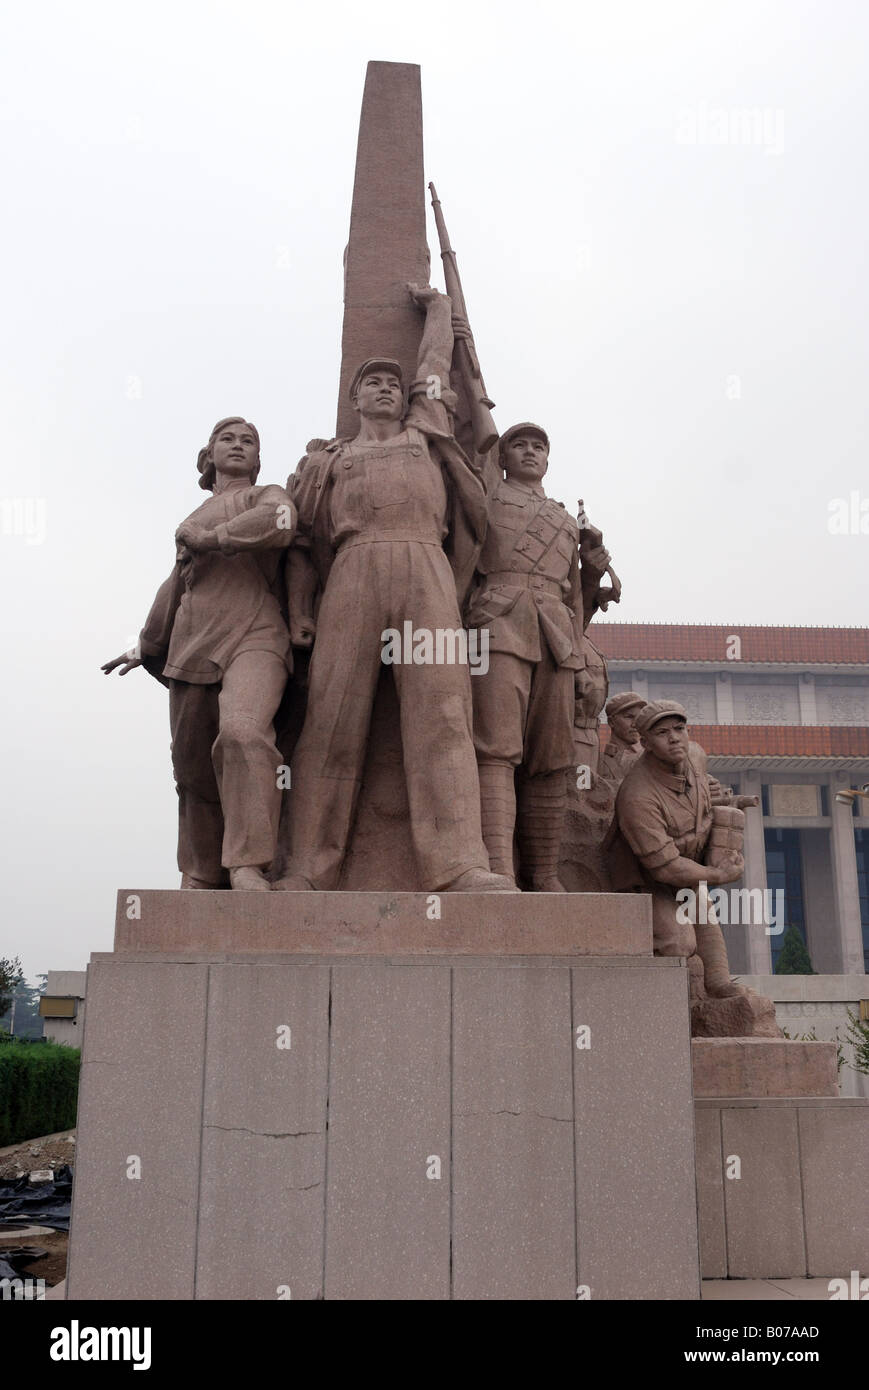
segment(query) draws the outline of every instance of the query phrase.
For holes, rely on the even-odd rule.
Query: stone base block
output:
[[[692,1059],[695,1097],[759,1097],[838,1096],[837,1057],[835,1043],[796,1041],[778,1038],[722,1037],[718,1038],[695,1038],[692,1042]]]
[[[753,1099],[697,1099],[696,1104],[697,1169],[702,1273],[704,1278],[761,1279],[768,1278],[849,1277],[851,1270],[869,1270],[869,1189],[865,1181],[866,1155],[869,1150],[869,1101],[849,1098]]]
[[[651,899],[645,895],[591,894],[552,894],[320,892],[241,892],[214,890],[122,890],[118,893],[114,947],[116,952],[279,952],[347,955],[413,953],[423,955],[451,954],[637,956],[652,954]]]
[[[600,922],[639,944],[645,927],[630,899],[598,902],[579,906],[566,895],[444,900],[444,917],[425,926],[425,896],[414,905],[374,894],[380,908],[347,894],[338,929],[309,916],[335,909],[319,894],[317,904],[266,899],[260,924],[240,893],[141,894],[141,918],[123,920],[124,951],[94,957],[89,970],[68,1285],[70,1299],[574,1300],[699,1298],[699,1272],[687,974],[684,962],[639,955],[596,957],[566,951],[577,922]],[[258,942],[255,951],[239,949],[225,915],[242,914],[242,938]],[[478,949],[446,938],[460,916]],[[206,939],[210,921],[215,950],[188,949]],[[368,953],[359,953],[360,924],[367,935]],[[391,942],[388,954],[370,949],[380,939]],[[145,950],[130,949],[140,930]],[[487,930],[496,946],[480,949]],[[474,928],[474,907],[487,919]]]
[[[775,1007],[772,1001],[749,990],[747,994],[722,999],[706,998],[691,1005],[691,1031],[694,1038],[741,1037],[780,1038],[781,1032],[776,1021]]]

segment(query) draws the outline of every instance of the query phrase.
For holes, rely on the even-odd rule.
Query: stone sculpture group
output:
[[[176,561],[141,630],[138,648],[105,664],[105,673],[142,666],[169,688],[172,759],[179,800],[178,858],[182,890],[319,891],[337,888],[353,836],[377,694],[385,669],[395,682],[407,813],[420,887],[427,892],[556,892],[588,888],[651,893],[655,953],[688,958],[694,1033],[776,1034],[772,1006],[730,979],[724,940],[707,889],[740,878],[742,807],[706,773],[704,753],[688,739],[686,714],[678,704],[621,693],[606,704],[611,738],[601,750],[600,715],[608,696],[606,664],[586,631],[596,612],[621,595],[601,533],[543,490],[551,443],[544,427],[525,421],[508,428],[485,454],[461,428],[455,348],[474,353],[468,322],[437,289],[409,284],[406,292],[425,317],[414,379],[406,383],[398,359],[379,355],[359,364],[348,391],[358,425],[356,435],[313,440],[286,486],[258,485],[260,442],[256,427],[239,416],[219,420],[198,458],[200,486],[211,494],[176,530]],[[679,889],[692,889],[703,910],[684,922],[675,898]],[[304,675],[294,677],[294,647]]]
[[[353,829],[378,680],[388,661],[398,698],[409,816],[421,887],[433,891],[518,891],[513,839],[518,840],[518,880],[533,891],[565,891],[557,876],[570,767],[574,764],[575,679],[585,662],[583,643],[610,559],[594,527],[585,529],[543,491],[550,442],[543,428],[526,422],[506,430],[498,445],[504,476],[487,495],[483,461],[459,445],[454,428],[456,395],[449,386],[455,343],[450,299],[429,286],[408,291],[426,315],[415,379],[405,390],[400,362],[385,356],[360,363],[348,391],[360,425],[356,437],[313,441],[286,487],[257,485],[260,443],[256,427],[237,416],[221,420],[199,456],[200,485],[214,494],[176,530],[176,565],[154,601],[136,650],[105,665],[124,674],[140,664],[169,687],[173,763],[179,798],[179,861],[183,889],[318,890],[336,887]],[[303,727],[288,767],[275,741],[275,720],[293,670],[292,647],[311,647]],[[289,793],[286,865],[276,876],[281,787]],[[406,632],[411,651],[398,661],[386,637]],[[477,639],[483,659],[474,670],[466,659],[468,635]]]

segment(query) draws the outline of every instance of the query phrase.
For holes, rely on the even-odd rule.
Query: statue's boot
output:
[[[496,874],[480,866],[471,868],[465,871],[455,879],[439,887],[436,891],[461,892],[519,892],[512,877]],[[275,891],[315,891],[314,886],[304,875],[288,874],[271,885]]]
[[[507,893],[520,891],[512,876],[493,873],[481,867],[472,867],[436,891],[453,892],[496,892]]]
[[[315,891],[313,883],[302,875],[289,873],[276,880],[271,886],[272,889],[278,891]]]
[[[727,957],[726,946],[721,928],[710,909],[708,924],[696,924],[697,953],[702,961],[704,970],[704,982],[706,993],[712,998],[726,998],[746,994],[746,988],[736,983],[731,979]]]
[[[216,890],[221,889],[226,885],[219,883],[212,883],[183,872],[180,886],[182,890]]]
[[[566,892],[558,877],[558,869],[567,801],[566,770],[525,778],[520,785],[517,820],[521,875],[532,892]]]
[[[494,873],[507,877],[515,885],[513,845],[516,815],[515,774],[513,766],[500,763],[480,763],[479,770],[482,836],[488,852],[490,869]]]
[[[243,866],[229,869],[231,889],[245,891],[271,891],[271,886],[261,869],[255,866]]]

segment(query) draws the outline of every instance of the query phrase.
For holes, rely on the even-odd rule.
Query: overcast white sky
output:
[[[6,11],[0,96],[5,212],[2,222],[3,534],[3,901],[0,954],[20,954],[27,972],[84,966],[91,950],[110,950],[117,887],[175,887],[176,806],[169,762],[167,692],[142,671],[107,681],[98,668],[131,641],[172,562],[174,529],[199,501],[194,458],[217,417],[238,411],[261,428],[264,481],[284,481],[309,437],[333,431],[339,359],[342,272],[365,63],[371,58],[422,64],[427,176],[436,180],[459,259],[480,356],[501,427],[526,417],[547,425],[553,442],[548,490],[572,507],[578,495],[604,533],[623,583],[622,621],[865,625],[869,534],[830,535],[828,506],[835,497],[867,500],[867,172],[869,168],[868,7],[848,0],[523,4],[195,3],[36,3]],[[764,113],[752,139],[722,123],[743,107]],[[12,499],[29,499],[33,540],[17,533]]]

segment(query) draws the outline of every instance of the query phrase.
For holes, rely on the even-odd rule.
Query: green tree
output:
[[[9,997],[9,1005],[5,1014],[2,1018],[2,1026],[16,1037],[23,1039],[41,1039],[43,1035],[43,1022],[39,1012],[39,999],[45,987],[31,985],[20,975],[17,983],[11,991]]]
[[[17,988],[23,983],[24,979],[20,958],[0,958],[0,1021],[10,1011],[13,996]]]
[[[808,950],[801,934],[795,926],[791,925],[785,933],[776,969],[777,975],[815,974]]]
[[[14,1033],[18,1038],[43,1038],[43,1021],[39,1013],[39,1003],[41,992],[40,988],[23,980],[15,992],[15,1022]]]

